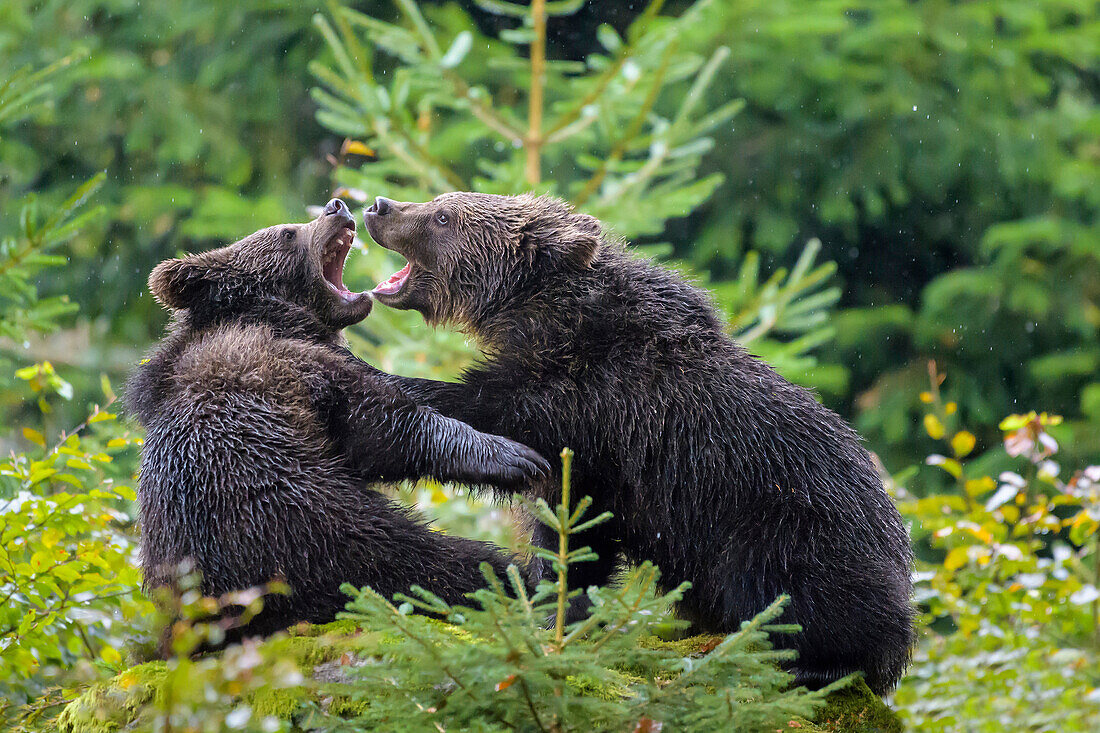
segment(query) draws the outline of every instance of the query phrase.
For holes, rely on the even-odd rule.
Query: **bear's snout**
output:
[[[394,202],[387,198],[378,196],[372,206],[368,207],[367,212],[378,215],[386,215],[392,211]]]
[[[323,211],[324,215],[335,215],[339,214],[351,219],[353,218],[348,206],[339,198],[333,198],[324,206]]]

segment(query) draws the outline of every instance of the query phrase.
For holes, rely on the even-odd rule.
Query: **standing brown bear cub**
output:
[[[332,200],[317,219],[307,224],[270,227],[225,248],[162,263],[150,275],[150,291],[174,313],[168,336],[129,380],[127,404],[146,429],[139,487],[143,563],[147,587],[171,583],[175,566],[189,557],[202,573],[202,591],[216,595],[284,578],[291,595],[271,597],[246,633],[262,635],[299,621],[331,621],[349,599],[338,590],[342,582],[370,586],[388,597],[417,583],[453,603],[485,584],[478,565],[486,560],[501,574],[511,559],[490,545],[438,533],[370,487],[373,482],[430,476],[440,479],[511,487],[549,472],[549,465],[532,450],[505,438],[480,433],[463,423],[416,404],[345,348],[340,329],[366,317],[373,305],[368,293],[352,294],[342,284],[342,270],[356,229],[344,202]]]
[[[550,456],[567,446],[576,451],[574,482],[578,495],[592,495],[595,511],[611,510],[615,518],[579,539],[599,553],[599,561],[578,566],[575,580],[582,585],[606,583],[619,558],[656,561],[669,585],[692,582],[680,610],[702,630],[730,631],[784,593],[792,599],[782,620],[801,624],[801,633],[775,639],[799,652],[791,667],[799,682],[816,686],[860,670],[873,690],[885,694],[903,674],[911,647],[910,546],[905,528],[856,433],[841,418],[733,342],[707,295],[670,272],[631,255],[602,236],[599,222],[552,198],[452,193],[426,203],[401,203],[379,197],[364,218],[374,240],[406,257],[409,265],[372,292],[385,305],[419,310],[430,323],[453,322],[477,336],[486,356],[456,384],[407,379],[400,383],[416,399],[481,430],[506,435]],[[553,504],[558,483],[545,480],[537,488]],[[536,529],[536,543],[551,540]]]

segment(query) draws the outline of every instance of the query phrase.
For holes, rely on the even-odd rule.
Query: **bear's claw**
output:
[[[488,436],[488,450],[480,466],[474,467],[475,471],[481,474],[480,481],[503,486],[511,486],[548,477],[551,472],[551,466],[545,458],[531,448],[517,442],[498,436]]]

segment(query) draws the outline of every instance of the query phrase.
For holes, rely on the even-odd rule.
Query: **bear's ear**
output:
[[[595,257],[601,235],[601,226],[599,220],[589,215],[569,212],[563,217],[558,211],[528,221],[521,233],[521,246],[534,254],[542,254],[577,269],[587,268]]]
[[[150,275],[148,282],[151,294],[164,306],[173,310],[185,309],[191,306],[208,284],[207,277],[210,271],[193,256],[182,259],[169,259],[156,266]]]
[[[574,265],[579,269],[587,268],[595,258],[601,235],[601,225],[598,219],[588,214],[574,214],[570,215],[570,221],[572,233],[569,238],[570,246],[567,255]]]

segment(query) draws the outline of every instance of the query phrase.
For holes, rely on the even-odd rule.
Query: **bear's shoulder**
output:
[[[221,401],[231,394],[259,395],[282,402],[304,404],[312,401],[312,396],[323,383],[327,364],[341,357],[335,348],[301,339],[279,337],[269,326],[236,324],[181,336],[179,342],[167,344],[148,364],[156,380],[168,384],[164,397],[178,396],[185,399],[202,398]]]

